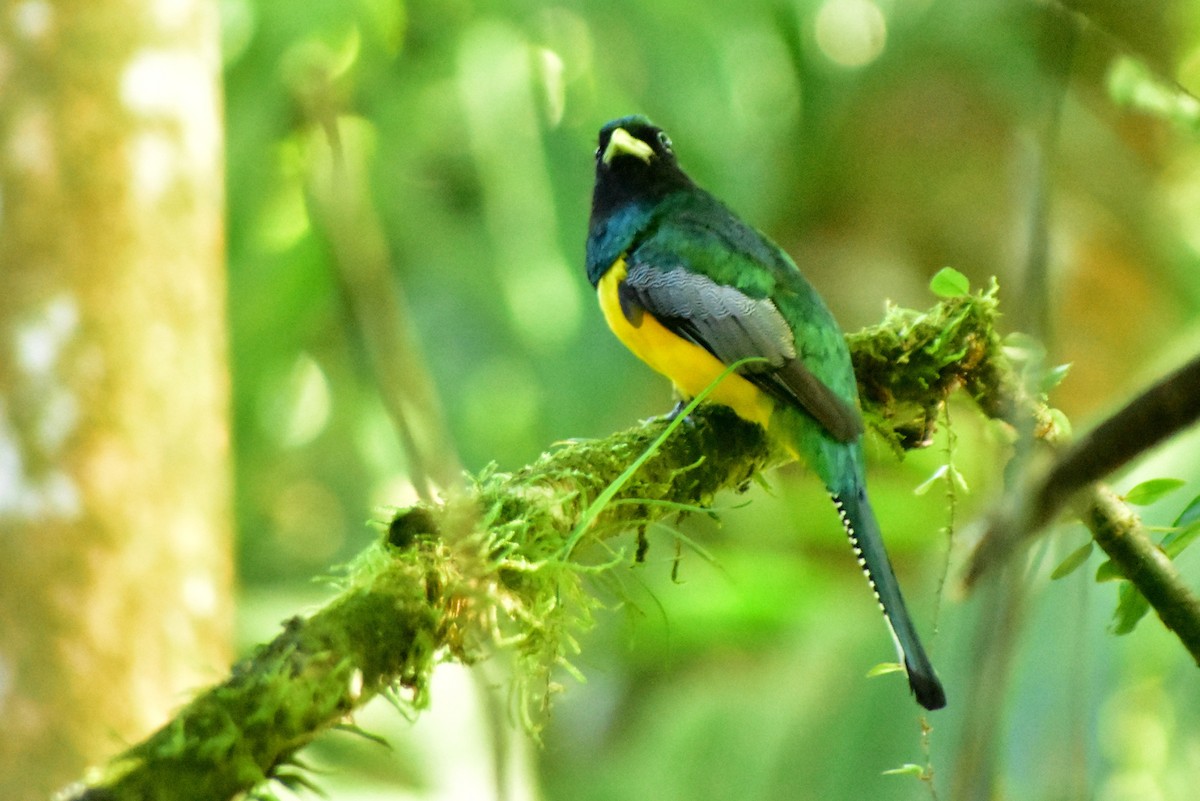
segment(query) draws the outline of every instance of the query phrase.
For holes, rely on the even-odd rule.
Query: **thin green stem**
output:
[[[569,558],[574,549],[598,516],[612,501],[636,473],[659,449],[678,428],[715,389],[719,384],[732,374],[748,364],[768,361],[761,357],[750,357],[735,362],[727,367],[723,372],[689,402],[669,423],[652,443],[615,479],[610,483],[584,511],[568,539],[559,553],[559,558],[565,561]]]

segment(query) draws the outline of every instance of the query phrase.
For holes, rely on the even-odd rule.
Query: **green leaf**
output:
[[[951,267],[944,267],[932,277],[929,285],[932,292],[941,297],[950,298],[963,296],[969,294],[970,290],[969,281],[965,275]]]
[[[1124,496],[1124,500],[1131,505],[1146,506],[1151,505],[1163,497],[1183,486],[1186,482],[1180,479],[1172,478],[1159,478],[1145,481],[1130,489]]]
[[[965,493],[969,494],[970,490],[965,478],[961,472],[954,466],[950,464],[942,464],[930,476],[913,490],[914,495],[921,496],[925,494],[940,480],[945,480],[955,485]]]
[[[1172,532],[1165,538],[1160,546],[1170,559],[1176,559],[1180,553],[1200,536],[1200,521],[1183,529]]]
[[[964,475],[954,465],[950,465],[950,476],[953,483],[957,485],[962,492],[970,494],[970,490]]]
[[[900,663],[894,662],[884,662],[876,665],[869,670],[866,675],[868,679],[883,675],[900,672],[904,672],[904,668]]]
[[[1060,410],[1052,407],[1049,411],[1055,430],[1060,438],[1070,439],[1072,435],[1072,428],[1069,420],[1065,414]]]
[[[1046,353],[1045,346],[1040,339],[1020,331],[1014,331],[1006,335],[1002,341],[1002,347],[1016,353],[1025,361],[1045,359]]]
[[[1094,546],[1094,542],[1090,540],[1082,546],[1078,548],[1066,557],[1052,572],[1050,576],[1051,580],[1058,580],[1072,573],[1084,564],[1092,552]]]
[[[926,494],[935,483],[945,477],[949,468],[948,465],[943,464],[936,469],[930,476],[913,490],[913,494],[919,496]]]
[[[900,767],[883,771],[882,775],[911,775],[920,778],[925,775],[925,769],[920,765],[912,763],[907,763]]]
[[[1115,563],[1110,560],[1106,560],[1097,568],[1095,580],[1098,583],[1124,579],[1125,577],[1122,571]]]
[[[1150,609],[1149,603],[1138,589],[1128,582],[1124,582],[1120,587],[1118,604],[1115,610],[1111,631],[1117,635],[1123,635],[1132,632],[1140,620]]]
[[[1175,527],[1184,527],[1189,526],[1193,523],[1200,520],[1200,494],[1187,505],[1174,522]]]
[[[389,750],[394,750],[391,744],[385,737],[366,730],[356,724],[344,723],[339,723],[334,725],[335,729],[359,736],[377,745],[383,746]]]
[[[1149,66],[1142,62],[1123,55],[1113,63],[1109,70],[1106,83],[1110,95],[1115,103],[1155,117],[1168,120],[1186,130],[1194,131],[1200,128],[1200,101],[1177,86],[1160,79]]]
[[[1163,537],[1159,547],[1173,560],[1200,535],[1200,495],[1190,501],[1175,520],[1172,530]]]
[[[1065,363],[1051,368],[1046,371],[1042,378],[1041,385],[1041,392],[1048,393],[1061,384],[1069,372],[1071,367],[1071,363]]]

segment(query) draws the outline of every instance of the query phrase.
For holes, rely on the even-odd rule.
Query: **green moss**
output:
[[[583,514],[663,432],[666,421],[652,421],[599,440],[564,445],[513,474],[486,468],[457,496],[396,511],[379,540],[348,567],[333,601],[311,617],[290,619],[276,639],[233,668],[229,680],[196,698],[167,726],[108,765],[89,785],[113,799],[226,798],[275,776],[293,782],[303,779],[293,755],[322,731],[342,724],[349,713],[374,695],[383,694],[409,717],[429,703],[428,678],[437,661],[475,662],[505,648],[513,655],[512,711],[530,732],[536,733],[564,673],[579,675],[570,662],[579,653],[578,636],[591,624],[598,604],[588,589],[587,577],[634,557],[595,544],[614,534],[711,506],[719,491],[743,491],[783,457],[772,449],[764,431],[722,407],[702,406],[659,447],[583,527]],[[994,285],[984,293],[951,298],[925,313],[891,308],[882,324],[849,337],[868,419],[900,450],[926,443],[941,404],[955,388],[965,388],[989,416],[1011,420],[1035,407],[1024,396],[996,331],[997,291]]]
[[[924,313],[890,306],[882,323],[848,336],[864,409],[872,426],[899,452],[929,444],[941,406],[954,390],[964,388],[988,416],[1014,422],[1023,394],[1021,385],[1002,351],[1002,340],[998,331],[998,285],[994,280],[986,291],[949,298]]]

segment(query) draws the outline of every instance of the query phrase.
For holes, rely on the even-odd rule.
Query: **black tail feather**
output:
[[[945,692],[927,656],[910,618],[883,542],[879,527],[864,491],[861,486],[849,491],[831,493],[854,551],[881,608],[908,676],[911,689],[920,705],[930,710],[940,709],[946,705]]]

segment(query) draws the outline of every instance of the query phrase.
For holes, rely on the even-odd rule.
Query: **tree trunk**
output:
[[[160,725],[189,689],[209,681],[227,665],[231,582],[228,387],[224,309],[222,149],[216,7],[210,0],[52,2],[5,2],[0,25],[0,416],[0,799],[40,799],[96,762]]]

